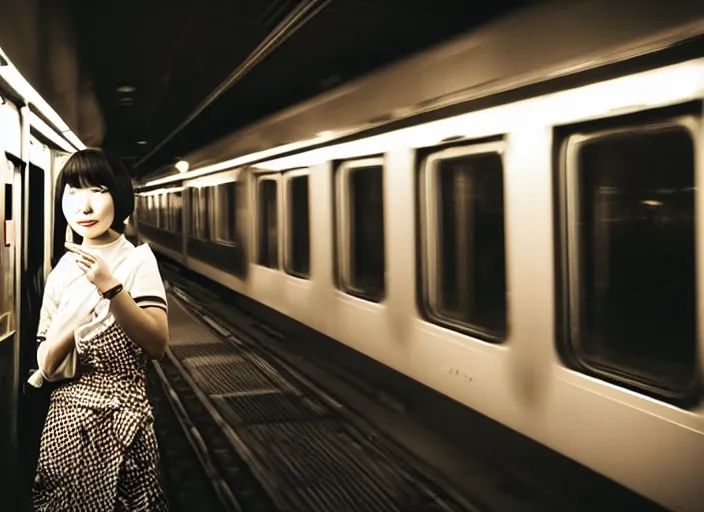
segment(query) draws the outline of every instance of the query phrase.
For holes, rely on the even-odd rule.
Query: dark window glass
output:
[[[696,355],[696,315],[694,149],[691,137],[683,128],[657,132],[639,132],[601,137],[584,144],[578,151],[576,181],[578,202],[573,226],[578,262],[572,276],[577,278],[572,315],[579,355],[589,361],[617,372],[677,388],[688,384],[694,378]]]
[[[233,243],[236,241],[236,208],[237,204],[236,195],[236,182],[229,182],[217,186],[216,194],[217,194],[216,204],[217,226],[218,231],[217,235],[217,239],[222,242]]]
[[[260,181],[259,190],[259,264],[272,268],[278,268],[278,229],[277,206],[277,182],[269,179]]]
[[[502,160],[498,153],[486,153],[443,159],[438,162],[436,180],[438,193],[435,201],[438,223],[436,257],[438,266],[435,314],[447,321],[500,338],[505,337],[507,331],[503,180]]]
[[[290,196],[290,211],[289,213],[291,221],[290,227],[291,231],[290,236],[290,272],[295,275],[306,277],[310,274],[310,245],[309,222],[309,204],[308,175],[291,177],[289,190]]]
[[[349,210],[348,214],[349,226],[349,279],[347,291],[374,300],[379,300],[383,297],[385,290],[384,218],[383,213],[383,168],[379,166],[353,168],[349,175]]]
[[[171,206],[172,210],[173,226],[175,232],[181,233],[183,230],[182,214],[183,202],[182,191],[178,191],[171,194],[171,200],[172,198]]]
[[[209,187],[207,188],[191,188],[191,201],[190,206],[191,210],[190,227],[190,236],[204,240],[209,238],[208,206],[209,200]]]

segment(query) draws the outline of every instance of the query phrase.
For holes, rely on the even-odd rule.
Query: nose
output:
[[[88,214],[93,212],[92,211],[91,194],[80,194],[80,197],[77,202],[78,213]]]

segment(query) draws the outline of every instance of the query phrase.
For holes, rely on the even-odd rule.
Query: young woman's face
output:
[[[104,187],[74,188],[67,185],[64,190],[62,201],[62,210],[69,225],[75,232],[84,238],[91,239],[99,238],[109,230],[114,220],[115,211],[113,199],[108,190]]]

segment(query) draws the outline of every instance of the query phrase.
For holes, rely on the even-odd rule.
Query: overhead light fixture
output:
[[[135,92],[136,88],[132,85],[124,84],[125,85],[121,85],[116,88],[117,92],[123,94],[129,94]]]
[[[188,171],[189,167],[189,165],[187,161],[181,160],[175,164],[176,169],[181,173],[184,173]]]
[[[86,149],[86,147],[75,134],[71,131],[65,131],[64,133],[63,131],[63,136],[75,147],[80,150]]]
[[[145,140],[144,140],[137,141],[137,144],[140,145],[147,145],[148,143],[149,142]]]
[[[46,123],[33,112],[29,112],[29,118],[31,127],[35,129],[45,137],[50,140],[64,151],[71,153],[74,151],[72,146],[65,140],[54,130],[49,127]]]
[[[57,113],[31,85],[13,64],[10,58],[0,49],[0,78],[8,84],[11,91],[24,99],[24,101],[33,105],[34,109],[40,113],[51,125],[50,128],[70,142],[76,149],[81,150],[86,147]]]

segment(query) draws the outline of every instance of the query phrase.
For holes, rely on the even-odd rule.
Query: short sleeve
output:
[[[138,250],[142,251],[140,261],[136,269],[133,283],[129,292],[132,298],[138,306],[143,308],[150,307],[158,307],[168,312],[165,288],[162,280],[157,261],[153,253],[148,246],[141,246]]]

